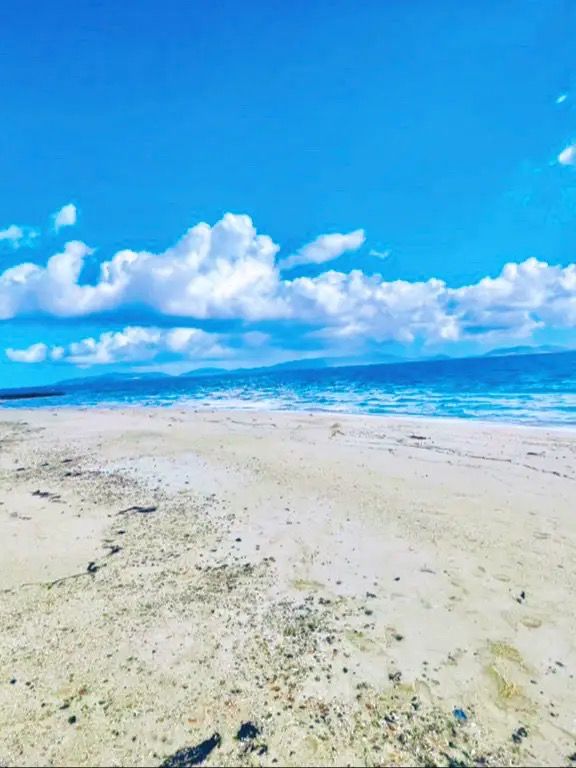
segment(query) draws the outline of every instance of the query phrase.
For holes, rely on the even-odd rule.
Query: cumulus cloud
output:
[[[0,273],[0,320],[31,314],[64,317],[80,317],[103,312],[120,313],[134,307],[150,316],[235,320],[250,333],[261,333],[258,324],[265,321],[268,332],[276,320],[284,327],[303,328],[321,338],[411,342],[417,339],[427,342],[485,338],[528,336],[539,327],[576,328],[576,265],[556,266],[534,259],[505,265],[500,274],[467,286],[453,287],[436,278],[418,282],[384,280],[380,274],[367,274],[358,268],[347,273],[329,269],[313,277],[284,278],[277,261],[278,246],[266,235],[258,234],[249,216],[227,214],[212,227],[203,222],[193,227],[173,246],[158,254],[143,251],[123,250],[101,264],[98,279],[90,285],[79,282],[85,259],[93,251],[83,242],[71,241],[43,266],[24,262]],[[143,355],[147,349],[187,347],[184,329],[169,337],[166,332],[140,328],[126,344],[121,337],[105,336],[63,353],[65,358],[96,360],[136,349]],[[300,250],[318,262],[319,252],[335,254],[363,241],[363,232],[322,236]],[[245,345],[257,346],[267,340],[257,335],[244,338]],[[160,334],[161,340],[145,335],[152,333]]]
[[[36,231],[29,227],[24,228],[16,225],[11,225],[4,229],[0,230],[0,245],[7,245],[15,249],[32,244],[32,241],[39,235]]]
[[[349,251],[354,251],[361,247],[365,241],[365,232],[360,229],[347,234],[337,233],[322,235],[303,247],[296,253],[284,259],[280,260],[279,265],[280,269],[289,269],[299,265],[327,263]]]
[[[32,363],[37,363],[44,362],[47,358],[49,350],[48,346],[43,343],[36,343],[24,349],[16,349],[10,348],[6,349],[6,356],[11,360],[15,362]]]
[[[227,215],[213,227],[201,223],[192,228],[172,247],[160,254],[128,250],[119,251],[112,259],[101,264],[99,280],[95,285],[82,285],[78,282],[85,258],[93,250],[79,241],[68,242],[63,251],[51,257],[45,267],[24,263],[5,271],[0,277],[0,320],[28,312],[37,312],[69,317],[116,309],[128,305],[144,306],[159,314],[200,318],[255,318],[280,313],[280,308],[273,309],[272,305],[281,301],[277,295],[279,278],[275,258],[278,248],[267,235],[257,235],[249,216]]]
[[[12,225],[7,228],[3,230],[0,230],[0,241],[8,242],[13,245],[17,244],[24,236],[22,228],[16,225]]]
[[[53,222],[54,228],[57,232],[62,228],[75,225],[77,220],[77,210],[74,204],[70,203],[63,206],[58,212],[53,215]]]
[[[84,366],[150,361],[160,357],[167,358],[175,357],[179,359],[222,359],[229,355],[230,351],[222,342],[220,335],[207,333],[200,329],[180,327],[165,329],[153,327],[129,326],[120,331],[104,332],[97,338],[90,337],[62,346],[57,345],[50,347],[43,343],[36,343],[24,349],[6,349],[6,356],[14,362],[38,363],[50,360]]]
[[[560,164],[568,166],[576,166],[576,143],[568,146],[559,154],[557,159]]]

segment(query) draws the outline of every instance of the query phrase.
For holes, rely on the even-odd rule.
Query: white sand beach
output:
[[[156,766],[219,733],[205,765],[568,765],[576,750],[576,432],[471,423],[308,414],[194,411],[175,407],[163,409],[89,410],[2,410],[0,423],[0,766]],[[247,739],[235,738],[242,722],[256,726]]]

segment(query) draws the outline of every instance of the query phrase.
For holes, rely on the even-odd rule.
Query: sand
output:
[[[576,750],[576,432],[455,422],[304,414],[195,411],[174,407],[165,409],[0,411],[0,765],[154,766],[218,733],[220,738],[205,765],[567,765]],[[252,722],[260,732],[243,741],[235,738],[242,723]]]

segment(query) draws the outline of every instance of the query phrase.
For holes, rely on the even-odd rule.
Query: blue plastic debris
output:
[[[464,710],[459,708],[454,708],[453,713],[454,717],[460,722],[466,722],[468,718],[468,717]]]

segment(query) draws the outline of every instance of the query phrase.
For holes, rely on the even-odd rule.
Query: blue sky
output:
[[[12,2],[3,7],[3,44],[0,53],[0,98],[5,110],[0,145],[0,386],[26,385],[114,369],[157,369],[175,372],[208,365],[260,364],[305,355],[375,355],[389,350],[415,354],[460,354],[504,344],[555,342],[572,345],[576,315],[576,279],[573,266],[576,238],[576,67],[573,42],[576,26],[575,0],[516,0],[475,3],[418,1],[214,2],[131,0]]]

